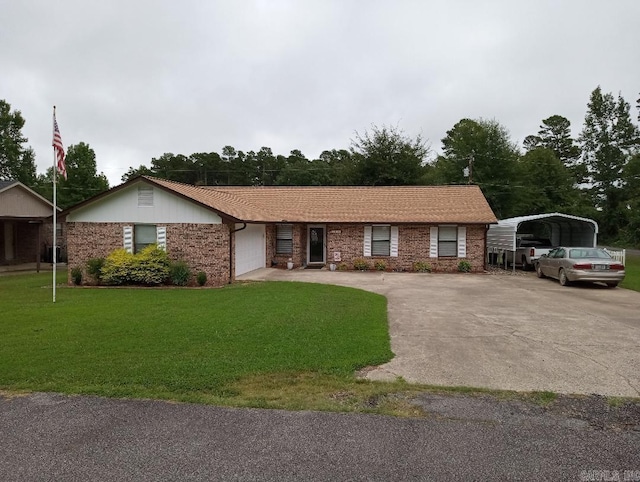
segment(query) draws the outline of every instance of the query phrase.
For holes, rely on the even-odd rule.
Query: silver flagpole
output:
[[[56,187],[57,176],[56,147],[53,145],[53,247],[52,251],[53,261],[53,303],[56,303],[56,281],[57,259],[57,241],[56,237],[57,215],[57,192]],[[53,131],[52,140],[55,135],[55,113],[56,107],[53,106]]]

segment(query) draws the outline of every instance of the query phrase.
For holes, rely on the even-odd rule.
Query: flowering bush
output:
[[[170,262],[167,253],[156,245],[149,245],[138,253],[134,254],[130,253],[123,249],[119,249],[113,252],[106,258],[101,271],[103,283],[113,285],[133,284],[152,285],[157,285],[166,281],[170,273]]]

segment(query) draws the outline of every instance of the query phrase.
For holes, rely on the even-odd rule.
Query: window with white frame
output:
[[[135,226],[123,226],[123,246],[125,250],[132,253],[136,253],[150,245],[155,244],[161,249],[166,250],[167,234],[166,226],[159,226],[148,224],[136,224]]]
[[[276,254],[285,255],[289,255],[293,254],[293,229],[292,225],[281,224],[283,225],[276,225]]]
[[[371,256],[390,256],[391,234],[391,230],[389,225],[372,225],[371,250]]]
[[[138,224],[134,226],[134,254],[140,251],[149,245],[157,243],[157,229],[156,225]]]
[[[366,257],[375,256],[383,256],[398,257],[399,230],[398,226],[382,225],[364,225],[363,255]]]
[[[457,226],[439,226],[438,231],[438,256],[443,257],[456,257],[458,253],[458,230]]]

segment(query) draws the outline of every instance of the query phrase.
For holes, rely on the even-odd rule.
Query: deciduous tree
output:
[[[144,165],[140,165],[138,168],[130,167],[125,174],[121,177],[122,182],[125,182],[136,177],[140,175],[154,175],[153,171],[148,167]]]
[[[627,216],[628,222],[620,228],[619,238],[622,242],[630,246],[640,247],[640,152],[631,158],[625,167],[623,172],[623,176],[625,180],[624,193],[624,207],[627,211]]]
[[[519,186],[515,193],[514,201],[517,206],[516,211],[520,214],[537,214],[558,211],[576,215],[584,213],[586,207],[581,205],[581,199],[578,191],[574,186],[574,182],[572,174],[551,149],[543,147],[539,147],[524,154],[517,163]]]
[[[511,140],[507,129],[494,120],[481,120],[462,119],[452,128],[442,140],[444,154],[438,158],[430,175],[432,180],[440,184],[460,184],[473,183],[479,185],[497,217],[502,218],[512,216],[521,213],[514,213],[514,183],[517,179],[516,162],[519,156],[518,149]]]
[[[98,174],[97,169],[96,158],[94,150],[87,143],[81,142],[78,144],[69,146],[65,159],[67,174],[67,179],[58,176],[58,185],[57,202],[58,206],[64,209],[74,205],[91,197],[109,189],[109,184],[106,176],[102,173]]]
[[[370,130],[361,135],[357,133],[351,144],[351,151],[355,161],[354,176],[355,183],[361,185],[414,185],[419,183],[423,173],[423,168],[430,150],[420,135],[413,139],[405,135],[402,131],[395,127],[378,127],[374,125]]]
[[[0,98],[0,179],[7,180],[17,180],[28,186],[33,187],[36,182],[36,175],[35,158],[33,150],[24,144],[29,140],[21,134],[25,123],[20,111],[12,110],[10,104]]]

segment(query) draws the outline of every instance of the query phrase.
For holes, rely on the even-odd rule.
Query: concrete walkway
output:
[[[238,280],[295,281],[325,283],[360,288],[387,296],[391,343],[395,356],[393,360],[366,373],[367,379],[386,380],[402,377],[410,382],[452,386],[468,386],[525,391],[550,391],[568,393],[640,397],[640,293],[619,288],[610,289],[597,285],[562,287],[553,280],[537,279],[533,273],[469,274],[445,274],[332,272],[324,270],[285,270],[264,268],[241,276]]]

